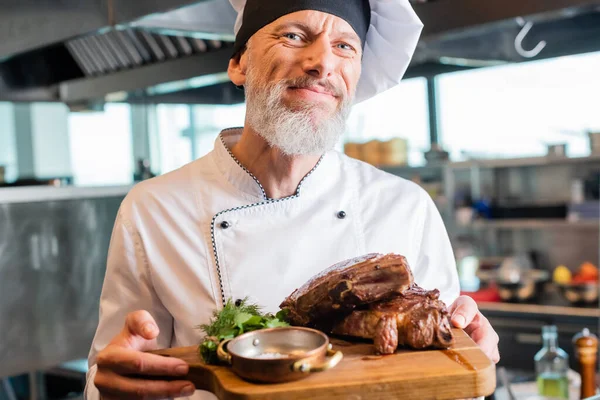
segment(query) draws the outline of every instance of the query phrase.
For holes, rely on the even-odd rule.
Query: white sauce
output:
[[[253,358],[262,359],[272,359],[285,358],[289,356],[289,354],[280,353],[274,352],[264,352],[266,353],[261,353],[253,357]]]

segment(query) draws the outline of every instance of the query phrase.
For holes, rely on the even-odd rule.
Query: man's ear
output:
[[[246,51],[242,51],[241,53],[237,55],[230,59],[228,67],[228,75],[230,79],[235,86],[244,86],[246,81],[247,59]]]

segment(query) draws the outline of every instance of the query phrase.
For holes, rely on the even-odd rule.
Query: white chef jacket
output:
[[[453,251],[441,217],[431,198],[420,186],[334,151],[327,152],[316,166],[301,182],[295,195],[282,199],[269,199],[258,181],[233,156],[229,150],[241,136],[241,128],[222,131],[216,141],[214,150],[207,155],[172,172],[137,184],[123,200],[116,219],[109,250],[106,274],[100,302],[99,323],[89,356],[86,399],[100,399],[94,384],[96,356],[122,328],[127,314],[140,309],[149,311],[159,326],[158,348],[198,345],[204,335],[196,326],[208,322],[213,311],[222,306],[223,299],[248,297],[264,307],[264,311],[276,312],[281,301],[315,274],[339,261],[372,252],[404,254],[413,271],[416,283],[427,289],[438,288],[445,303],[450,305],[460,293]],[[198,390],[190,399],[215,399],[214,395]]]

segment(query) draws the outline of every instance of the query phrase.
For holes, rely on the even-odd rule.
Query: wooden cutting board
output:
[[[190,366],[189,379],[200,389],[212,392],[221,400],[291,400],[308,399],[313,400],[420,399],[463,399],[489,395],[494,392],[496,384],[495,366],[466,334],[461,329],[453,329],[456,341],[452,349],[420,351],[400,350],[394,354],[385,356],[376,355],[372,343],[355,343],[331,338],[334,350],[341,350],[345,357],[336,367],[328,371],[313,374],[302,380],[279,384],[258,384],[245,381],[233,373],[229,367],[206,365],[198,355],[197,346],[167,349],[152,352],[185,360]]]

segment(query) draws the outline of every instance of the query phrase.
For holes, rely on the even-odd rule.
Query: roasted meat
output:
[[[307,326],[319,329],[328,333],[372,339],[378,352],[385,354],[393,353],[399,345],[417,349],[432,348],[446,348],[454,342],[446,306],[439,298],[439,290],[425,290],[416,285],[410,268],[405,258],[401,255],[373,253],[341,262],[332,266],[315,276],[304,285],[296,290],[281,303],[280,307],[287,310],[289,322],[294,325]]]
[[[449,320],[449,314],[445,305],[439,298],[439,290],[428,291],[414,285],[403,293],[391,299],[371,304],[366,310],[356,310],[346,317],[333,328],[331,333],[335,334],[359,337],[373,340],[377,351],[382,354],[390,354],[396,351],[397,346],[404,346],[416,349],[435,348],[448,348],[453,342],[453,336]]]
[[[336,317],[340,319],[347,315],[358,306],[365,305],[390,298],[394,295],[402,293],[413,284],[413,276],[405,258],[401,255],[372,253],[335,264],[314,277],[301,287],[295,291],[282,302],[280,308],[288,310],[290,322],[295,325],[310,326],[323,326],[323,322],[333,323]]]

